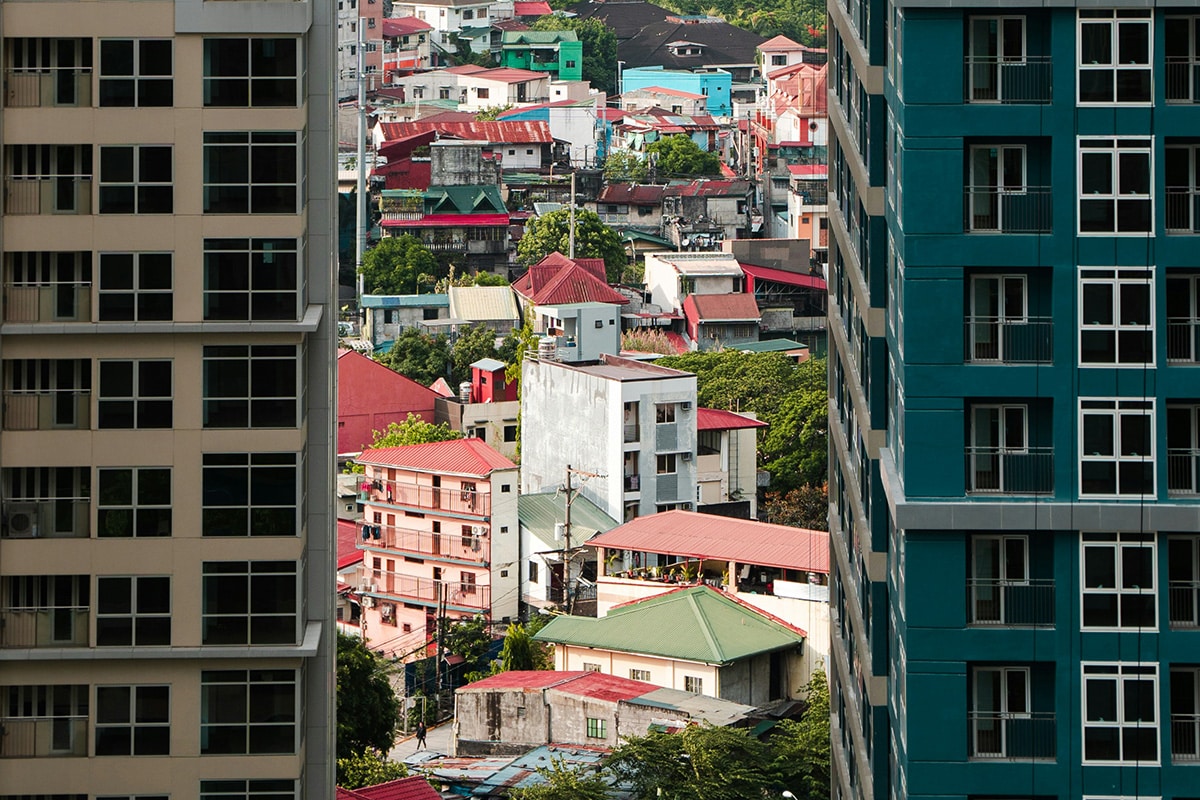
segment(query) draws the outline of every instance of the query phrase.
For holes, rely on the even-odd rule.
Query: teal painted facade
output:
[[[621,74],[620,92],[627,92],[652,87],[659,87],[696,94],[701,94],[707,97],[707,113],[716,116],[729,116],[733,113],[730,98],[732,82],[732,75],[725,70],[713,69],[705,71],[691,72],[680,70],[667,70],[660,66],[651,66],[624,70]]]
[[[1200,10],[1193,5],[1041,5],[834,0],[829,4],[830,224],[830,476],[833,798],[1198,798],[1200,791]]]
[[[506,31],[501,38],[501,66],[550,73],[555,80],[570,81],[582,81],[582,65],[583,61],[582,44],[574,31]]]

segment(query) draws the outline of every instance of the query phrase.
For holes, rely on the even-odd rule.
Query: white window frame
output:
[[[281,36],[255,37],[221,36],[205,36],[205,42],[212,40],[231,40],[244,42],[247,51],[245,75],[208,75],[209,60],[202,48],[202,77],[203,103],[206,108],[230,107],[235,108],[293,108],[303,100],[301,90],[302,80],[305,74],[304,38]],[[294,70],[293,75],[254,75],[255,42],[279,41],[288,39],[295,41],[296,49],[296,63],[292,65]],[[255,83],[283,81],[294,79],[296,100],[291,104],[255,103]],[[244,81],[246,85],[246,94],[247,100],[245,105],[219,105],[210,101],[209,86],[210,81]]]
[[[200,800],[279,800],[290,790],[293,800],[298,796],[297,781],[290,779],[275,780],[271,779],[237,779],[232,781],[225,779],[200,781]],[[241,784],[244,788],[232,789],[231,783]]]
[[[203,313],[205,321],[263,321],[299,319],[302,313],[301,303],[305,287],[303,269],[306,242],[303,238],[281,237],[258,237],[250,238],[223,237],[204,239]],[[217,262],[234,257],[244,259],[245,288],[224,289],[219,287],[221,275],[212,274],[226,265],[208,262],[210,258]],[[260,288],[255,284],[268,282],[263,268],[285,258],[294,262],[291,275],[292,289],[279,289],[272,286]],[[215,315],[210,314],[209,300],[242,296],[246,297],[246,313],[244,317],[235,317],[226,313]],[[266,296],[284,297],[291,294],[291,317],[276,316],[256,309],[256,299]],[[270,282],[276,282],[284,273],[281,268],[270,277]],[[216,279],[217,286],[210,285],[210,279]]]
[[[1190,234],[1200,231],[1200,212],[1197,208],[1197,196],[1200,192],[1200,144],[1169,144],[1164,147],[1165,201],[1165,211],[1164,227],[1166,231]],[[1183,170],[1171,166],[1173,154],[1181,154],[1188,163]],[[1175,223],[1176,218],[1185,217],[1185,224],[1181,227]],[[1198,67],[1194,64],[1190,71],[1195,72]],[[1187,214],[1175,213],[1182,208]]]
[[[1166,13],[1164,17],[1165,38],[1169,40],[1172,23],[1187,25],[1187,53],[1183,55],[1172,55],[1168,49],[1164,54],[1166,77],[1165,94],[1167,104],[1196,102],[1200,97],[1200,80],[1197,79],[1196,68],[1200,63],[1200,31],[1196,28],[1200,21],[1200,16],[1176,13]],[[1171,77],[1173,71],[1186,75],[1186,91],[1173,94]]]
[[[98,275],[97,284],[98,300],[96,316],[99,321],[169,321],[173,319],[173,253],[169,251],[140,252],[102,252],[98,254]],[[128,257],[132,259],[131,286],[112,287],[112,274],[106,274],[106,261],[115,257]],[[132,317],[107,316],[103,307],[105,297],[128,296],[132,299]],[[143,287],[147,281],[142,276],[157,275],[158,265],[143,264],[143,260],[150,261],[150,257],[166,257],[166,287]],[[170,302],[170,313],[165,317],[142,311],[142,300],[160,299],[165,295]]]
[[[242,537],[271,536],[291,537],[300,535],[303,529],[301,514],[304,500],[304,488],[302,484],[305,467],[302,456],[292,452],[256,452],[252,453],[205,453],[202,458],[202,503],[201,536],[238,538]],[[255,503],[254,496],[255,477],[256,471],[262,469],[270,470],[288,467],[294,469],[296,488],[293,502],[284,506]],[[203,496],[203,473],[204,469],[223,470],[237,469],[244,472],[247,484],[245,504],[230,501],[224,504],[213,503],[211,499]],[[254,513],[255,509],[291,509],[293,513],[293,533],[258,532],[254,531]],[[210,533],[203,513],[208,510],[242,509],[246,510],[246,528],[240,531],[225,533]]]
[[[173,594],[171,575],[99,575],[96,579],[96,625],[96,647],[132,647],[153,646],[162,647],[171,645],[172,631]],[[130,604],[128,610],[112,613],[102,613],[101,608],[102,583],[114,585],[118,582],[127,582]],[[158,581],[167,580],[166,610],[152,612],[141,610],[143,604],[140,597],[142,582],[152,579]],[[101,622],[111,620],[129,620],[129,642],[109,643],[101,643]],[[138,621],[166,622],[166,642],[140,642],[138,635]]]
[[[1139,267],[1081,267],[1078,274],[1077,305],[1079,335],[1076,342],[1077,350],[1077,363],[1082,367],[1125,368],[1143,368],[1155,366],[1157,345],[1155,289],[1156,270],[1153,266]],[[1146,287],[1149,307],[1147,313],[1148,324],[1122,324],[1122,289],[1127,286],[1141,286]],[[1085,318],[1085,289],[1089,286],[1110,286],[1110,308],[1111,322],[1091,322]],[[1083,335],[1090,332],[1111,332],[1113,340],[1113,355],[1110,361],[1084,361]],[[1134,361],[1122,360],[1121,341],[1123,333],[1148,333],[1151,339],[1147,350],[1149,357],[1146,361]]]
[[[684,675],[684,691],[686,691],[698,694],[703,694],[703,687],[704,681],[703,676]]]
[[[294,130],[204,131],[204,166],[202,170],[203,199],[202,214],[255,216],[266,215],[296,215],[303,209],[306,200],[304,196],[306,175],[304,160],[306,145],[306,132]],[[290,181],[280,179],[271,181],[255,180],[255,153],[261,149],[292,147],[295,179]],[[210,148],[242,148],[246,152],[245,176],[210,175],[207,166]],[[295,195],[291,210],[277,210],[269,207],[257,210],[254,189],[259,188],[280,188],[291,188]],[[246,202],[244,210],[229,210],[219,207],[210,210],[209,189],[245,188]],[[216,137],[241,137],[236,141],[230,138],[220,140]]]
[[[1155,766],[1161,762],[1162,746],[1161,736],[1156,736],[1156,747],[1157,757],[1153,761],[1142,759],[1091,760],[1087,758],[1086,747],[1087,731],[1092,728],[1118,729],[1118,749],[1123,756],[1124,751],[1123,730],[1128,729],[1143,729],[1149,726],[1143,721],[1126,721],[1125,716],[1125,683],[1149,680],[1153,683],[1153,701],[1151,706],[1155,716],[1153,727],[1160,734],[1161,720],[1159,669],[1158,664],[1142,664],[1127,662],[1081,662],[1081,697],[1080,756],[1083,765],[1126,765],[1135,764],[1140,767]],[[1117,685],[1115,695],[1117,714],[1115,720],[1089,720],[1087,697],[1089,682],[1115,681]]]
[[[1156,496],[1157,486],[1156,443],[1156,402],[1154,398],[1135,399],[1124,398],[1080,397],[1079,402],[1078,424],[1079,458],[1080,464],[1078,489],[1080,497],[1139,498]],[[1125,416],[1145,416],[1149,423],[1150,453],[1122,454],[1120,419]],[[1086,416],[1110,415],[1112,422],[1112,442],[1113,450],[1111,454],[1099,453],[1089,454],[1082,451],[1085,443],[1084,429]],[[1082,466],[1088,462],[1114,463],[1116,470],[1116,491],[1112,493],[1085,492]],[[1121,493],[1120,488],[1120,464],[1131,462],[1142,464],[1148,463],[1151,468],[1151,478],[1149,490],[1144,493]]]
[[[93,750],[96,757],[105,757],[170,755],[171,712],[171,693],[169,685],[153,684],[125,685],[110,685],[102,684],[96,686],[94,719],[95,735]],[[100,718],[100,692],[113,689],[128,689],[130,702],[128,720],[112,722],[103,722]],[[167,689],[167,720],[143,721],[138,720],[139,703],[137,696],[140,689]],[[101,755],[96,750],[102,730],[111,729],[129,729],[129,752],[123,754],[115,753],[108,753]],[[137,753],[137,729],[145,729],[158,730],[158,735],[151,740],[161,743],[165,741],[166,745],[164,752],[145,753],[141,754]]]
[[[264,429],[297,428],[302,422],[299,400],[302,395],[305,364],[302,347],[295,345],[251,344],[247,345],[210,345],[203,348],[202,361],[204,370],[202,384],[202,424],[205,429]],[[291,363],[295,369],[290,393],[279,395],[260,395],[255,392],[254,379],[257,368],[269,363]],[[214,389],[209,382],[208,368],[224,365],[233,370],[240,364],[245,367],[245,392],[242,396],[210,394]],[[218,424],[210,421],[209,403],[215,406],[244,404],[245,425]],[[276,404],[285,405],[290,403],[293,412],[291,420],[272,420],[270,410],[256,411],[256,405],[266,403],[265,409],[271,409]],[[260,414],[269,418],[259,419]],[[235,347],[239,352],[232,352]]]
[[[1155,96],[1154,73],[1155,58],[1154,45],[1154,16],[1151,10],[1125,8],[1121,9],[1089,9],[1077,11],[1076,64],[1076,99],[1079,106],[1128,106],[1133,105],[1146,106],[1152,104]],[[1110,25],[1111,62],[1082,65],[1083,45],[1083,26],[1088,25],[1104,25]],[[1121,64],[1120,59],[1120,28],[1125,26],[1143,26],[1146,30],[1147,60],[1145,64]],[[1101,101],[1085,100],[1080,97],[1082,73],[1091,71],[1112,71],[1112,100]],[[1123,101],[1117,98],[1119,74],[1124,71],[1148,72],[1150,81],[1147,100]]]
[[[974,717],[971,734],[973,740],[971,750],[975,757],[990,758],[1002,758],[1007,756],[1007,738],[1008,726],[1006,722],[1011,719],[1031,719],[1031,671],[1029,667],[1002,666],[972,667],[971,713]],[[1000,688],[1000,709],[984,710],[980,708],[980,676],[986,673],[996,674]],[[992,715],[993,732],[998,734],[999,751],[982,750],[979,740],[979,717],[982,713]],[[1023,682],[1023,708],[1015,710],[1008,708],[1011,695],[1009,683],[1010,678],[1020,675]]]
[[[98,87],[97,106],[102,107],[125,108],[152,107],[172,107],[174,100],[174,75],[175,57],[174,42],[170,39],[162,39],[150,37],[135,38],[127,37],[104,37],[99,40],[97,47],[97,62]],[[106,73],[104,53],[106,43],[122,43],[130,43],[132,50],[132,74]],[[142,42],[153,43],[168,43],[170,51],[170,62],[165,73],[144,73]],[[133,99],[130,105],[101,103],[102,88],[105,81],[130,81],[133,85]],[[141,90],[143,82],[158,82],[165,81],[171,84],[171,102],[147,104],[141,102]]]
[[[174,365],[171,359],[103,359],[98,362],[99,381],[96,388],[97,398],[97,427],[110,430],[167,429],[172,427],[174,420],[173,398],[174,394]],[[171,384],[166,395],[141,395],[141,365],[150,363],[169,365]],[[130,395],[103,395],[103,374],[106,364],[132,363]],[[101,426],[99,416],[101,407],[105,402],[114,403],[132,403],[133,417],[130,426]],[[166,425],[149,426],[141,424],[141,403],[163,403],[170,404],[170,419]]]
[[[1077,233],[1082,236],[1153,236],[1156,228],[1154,195],[1155,175],[1154,137],[1136,136],[1122,137],[1100,136],[1080,136],[1077,140],[1077,198],[1076,207]],[[1123,154],[1132,156],[1143,155],[1147,157],[1146,193],[1122,192],[1120,184],[1120,161]],[[1084,156],[1109,155],[1109,169],[1110,182],[1108,191],[1084,194]],[[1112,203],[1112,228],[1108,230],[1083,230],[1082,202],[1099,200]],[[1148,203],[1147,230],[1120,230],[1119,203],[1123,201],[1139,200]]]
[[[656,475],[673,475],[678,474],[678,458],[676,453],[661,453],[656,455]]]
[[[168,537],[172,535],[173,521],[173,476],[171,467],[145,467],[110,467],[98,468],[95,495],[95,500],[97,511],[96,536],[100,538],[131,538]],[[141,499],[140,481],[143,473],[166,472],[167,482],[167,497],[165,503],[144,503]],[[106,502],[104,496],[104,482],[106,474],[129,473],[129,481],[130,493],[129,502]],[[157,516],[166,511],[167,531],[139,535],[139,522],[138,517],[141,510],[152,512]],[[105,512],[126,512],[129,516],[129,535],[115,534],[109,536],[104,533],[105,527],[103,519]]]
[[[1157,542],[1155,533],[1132,533],[1081,532],[1080,540],[1080,628],[1089,631],[1154,631],[1158,629],[1160,616],[1158,605]],[[1087,571],[1087,550],[1111,550],[1116,578],[1119,585],[1123,575],[1126,552],[1133,550],[1149,550],[1152,585],[1148,587],[1100,586],[1090,586]],[[1117,625],[1088,625],[1084,620],[1086,599],[1090,596],[1114,596],[1116,601]],[[1122,599],[1128,596],[1143,598],[1148,597],[1153,601],[1154,624],[1148,626],[1122,625]]]
[[[174,146],[170,144],[107,144],[98,146],[97,183],[97,213],[105,215],[155,215],[175,213],[174,204],[174,185],[175,181],[174,160]],[[151,150],[164,150],[169,153],[170,169],[171,175],[165,180],[150,180],[142,177],[142,152]],[[104,164],[105,151],[130,151],[132,166],[132,174],[129,180],[106,179]],[[132,191],[132,210],[105,210],[103,195],[106,189],[122,189],[127,188]],[[155,207],[153,202],[147,199],[147,206],[143,208],[144,191],[157,190],[165,187],[169,190],[170,200],[167,208]]]
[[[303,691],[301,676],[298,670],[282,669],[218,670],[204,670],[201,674],[200,722],[201,756],[264,755],[290,755],[298,752],[303,715],[302,711]],[[291,721],[282,724],[278,722],[259,722],[251,719],[252,715],[250,709],[255,704],[251,697],[254,685],[293,686],[293,717]],[[242,711],[242,720],[235,722],[222,721],[216,722],[208,719],[209,703],[205,696],[209,687],[232,686],[246,687],[246,704]],[[250,746],[251,734],[254,728],[274,727],[282,728],[286,724],[292,728],[292,747],[282,751],[256,750]],[[239,752],[213,751],[205,752],[208,728],[242,728],[245,732],[245,747]],[[286,673],[292,674],[292,680],[266,679],[264,673]],[[241,673],[244,677],[240,680],[228,680],[223,677],[232,672]],[[230,717],[235,710],[226,705],[223,710]],[[255,681],[255,673],[261,674],[264,679]]]

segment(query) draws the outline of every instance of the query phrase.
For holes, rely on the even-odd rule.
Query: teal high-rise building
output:
[[[992,3],[975,0],[831,0],[829,7],[830,224],[831,682],[834,798],[1200,798],[1200,7],[1193,1]]]

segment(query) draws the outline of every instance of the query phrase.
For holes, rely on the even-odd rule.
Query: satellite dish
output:
[[[681,241],[682,247],[686,247],[690,246],[690,239],[686,237],[684,237]]]

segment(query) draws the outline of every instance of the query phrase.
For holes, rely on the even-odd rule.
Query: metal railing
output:
[[[966,103],[1035,104],[1046,104],[1052,101],[1052,59],[1047,56],[1027,56],[1019,60],[1013,60],[997,57],[967,57],[964,61],[964,99]]]
[[[88,606],[60,606],[42,608],[12,607],[0,609],[0,648],[74,647],[88,645]]]
[[[1165,99],[1167,103],[1195,103],[1200,102],[1200,62],[1189,57],[1166,57],[1165,62]]]
[[[1006,188],[995,186],[969,186],[964,189],[964,230],[968,232],[1012,233],[1049,233],[1052,229],[1052,214],[1053,192],[1049,187]]]
[[[1184,363],[1200,363],[1200,319],[1186,318],[1167,318],[1167,358],[1169,362]]]
[[[1165,229],[1168,234],[1195,234],[1200,232],[1200,192],[1190,187],[1183,187],[1167,186],[1165,190],[1166,200]]]
[[[38,177],[9,177],[5,181],[4,213],[12,215],[62,214],[92,214],[92,175],[61,175]]]
[[[1169,625],[1173,628],[1184,628],[1191,629],[1200,628],[1200,581],[1170,581],[1168,588],[1168,613]]]
[[[90,503],[87,498],[64,497],[59,498],[11,499],[0,504],[0,538],[89,538]]]
[[[456,535],[444,533],[435,533],[385,525],[383,526],[362,526],[366,528],[381,528],[381,538],[376,542],[372,536],[372,544],[381,544],[390,549],[415,553],[425,556],[484,563],[490,560],[490,538],[486,532]],[[364,541],[368,538],[364,532]],[[485,526],[471,526],[481,528]]]
[[[970,733],[970,758],[980,759],[1033,760],[1056,758],[1056,721],[1054,712],[1015,713],[974,711],[969,713]]]
[[[969,317],[964,320],[964,338],[965,360],[971,363],[1053,363],[1053,320],[1049,317],[1027,317],[1019,319],[1008,319],[997,317]]]
[[[1174,496],[1194,496],[1200,494],[1200,450],[1195,449],[1171,448],[1168,452],[1168,494]]]
[[[639,425],[635,423],[636,424],[625,424],[623,427],[623,442],[628,443],[639,442]]]
[[[1015,495],[1048,494],[1053,492],[1054,464],[1053,448],[1047,447],[1028,448],[1021,450],[992,447],[968,447],[965,452],[967,493],[1006,494]]]
[[[53,107],[57,106],[76,107],[90,107],[92,103],[92,69],[88,67],[41,67],[37,68],[6,68],[4,75],[4,103],[7,108]]]
[[[464,490],[385,481],[376,483],[367,493],[364,502],[381,503],[391,505],[405,505],[430,510],[486,516],[490,515],[490,495],[471,490]]]
[[[18,431],[68,429],[85,430],[90,428],[90,391],[64,389],[47,391],[4,391],[3,396],[3,430]]]
[[[993,579],[969,579],[967,583],[967,620],[969,625],[1004,627],[1054,627],[1056,623],[1055,616],[1055,585],[1053,579],[1043,579],[1016,582]]]
[[[394,573],[383,573],[373,584],[375,593],[431,603],[437,603],[441,598],[448,606],[478,611],[490,611],[490,586],[458,581],[439,581]]]
[[[91,283],[64,283],[52,282],[40,285],[24,285],[9,283],[4,284],[3,317],[4,322],[86,322],[91,320]]]
[[[88,720],[86,715],[45,717],[0,717],[0,758],[54,757],[87,756],[87,736]]]
[[[1180,714],[1172,713],[1170,718],[1171,732],[1171,752],[1172,760],[1176,762],[1200,762],[1200,714],[1194,713]]]

